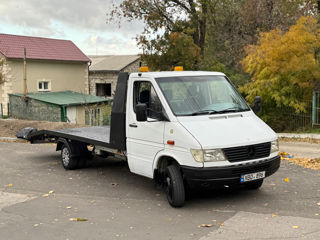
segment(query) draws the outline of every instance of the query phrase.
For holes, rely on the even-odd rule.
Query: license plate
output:
[[[260,171],[262,172],[253,173],[242,175],[241,176],[240,181],[241,183],[255,180],[264,178],[265,176],[265,171]]]

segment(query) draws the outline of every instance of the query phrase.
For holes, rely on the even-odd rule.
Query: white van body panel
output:
[[[184,165],[194,167],[203,167],[203,163],[196,162],[191,154],[190,149],[197,149],[201,148],[200,143],[178,122],[166,122],[165,126],[164,135],[164,143],[165,149],[158,153],[156,157],[153,165],[153,169],[156,169],[158,165],[158,161],[164,156],[171,157],[177,161],[180,165]],[[174,141],[174,145],[167,144],[167,141]]]
[[[203,149],[210,149],[231,147],[255,144],[276,140],[277,136],[270,127],[269,127],[251,111],[234,113],[214,115],[191,116],[185,117],[178,117],[179,122],[199,141]]]

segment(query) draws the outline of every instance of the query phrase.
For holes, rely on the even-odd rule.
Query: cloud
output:
[[[11,24],[29,29],[36,29],[57,35],[55,27],[56,22],[63,24],[71,28],[86,31],[100,31],[111,32],[116,30],[123,32],[123,34],[137,34],[142,31],[141,27],[142,23],[137,21],[132,23],[126,22],[122,22],[120,30],[117,23],[106,23],[107,19],[106,13],[112,9],[113,4],[113,0],[92,0],[88,1],[70,0],[60,1],[62,0],[0,0],[0,21],[4,21],[8,24]]]
[[[120,0],[91,0],[87,1],[71,0],[0,0],[0,22],[1,30],[7,33],[37,36],[43,37],[68,39],[74,41],[85,53],[90,54],[100,53],[103,54],[132,54],[140,52],[136,45],[135,36],[143,31],[144,24],[140,21],[127,22],[122,19],[120,29],[118,22],[107,23],[107,12],[111,11],[114,3],[119,4]]]
[[[87,54],[90,55],[115,55],[132,54],[136,54],[140,52],[137,46],[136,47],[136,43],[135,39],[125,39],[118,37],[110,37],[110,38],[102,36],[92,36],[88,38],[83,42],[83,47],[87,50]]]

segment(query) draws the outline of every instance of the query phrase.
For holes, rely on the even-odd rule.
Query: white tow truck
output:
[[[276,133],[260,119],[256,115],[229,80],[223,73],[215,72],[189,71],[155,72],[147,72],[145,68],[138,73],[120,73],[113,103],[110,126],[79,128],[52,131],[44,130],[29,133],[27,139],[32,143],[41,143],[52,142],[57,143],[57,151],[61,149],[61,158],[63,167],[69,170],[84,167],[89,156],[96,154],[106,157],[112,155],[127,160],[130,172],[154,179],[164,186],[169,204],[174,207],[180,207],[184,205],[187,186],[192,188],[199,185],[234,186],[243,186],[247,188],[256,189],[262,185],[264,179],[277,171],[280,165],[280,158],[278,154],[278,142]],[[259,110],[260,106],[260,98],[256,97],[254,109]]]

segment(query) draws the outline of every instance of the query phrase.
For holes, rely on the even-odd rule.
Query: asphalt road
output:
[[[0,143],[0,239],[60,239],[140,239],[199,239],[203,240],[222,239],[320,239],[320,172],[301,168],[284,161],[276,174],[266,179],[261,189],[257,191],[240,190],[204,191],[193,196],[183,208],[175,209],[170,207],[162,190],[156,189],[151,180],[130,173],[125,162],[117,161],[102,161],[96,158],[85,170],[65,171],[60,164],[60,157],[53,145],[34,145],[19,143]],[[70,221],[70,218],[85,218],[89,221]],[[202,224],[213,224],[208,227],[198,227]]]

